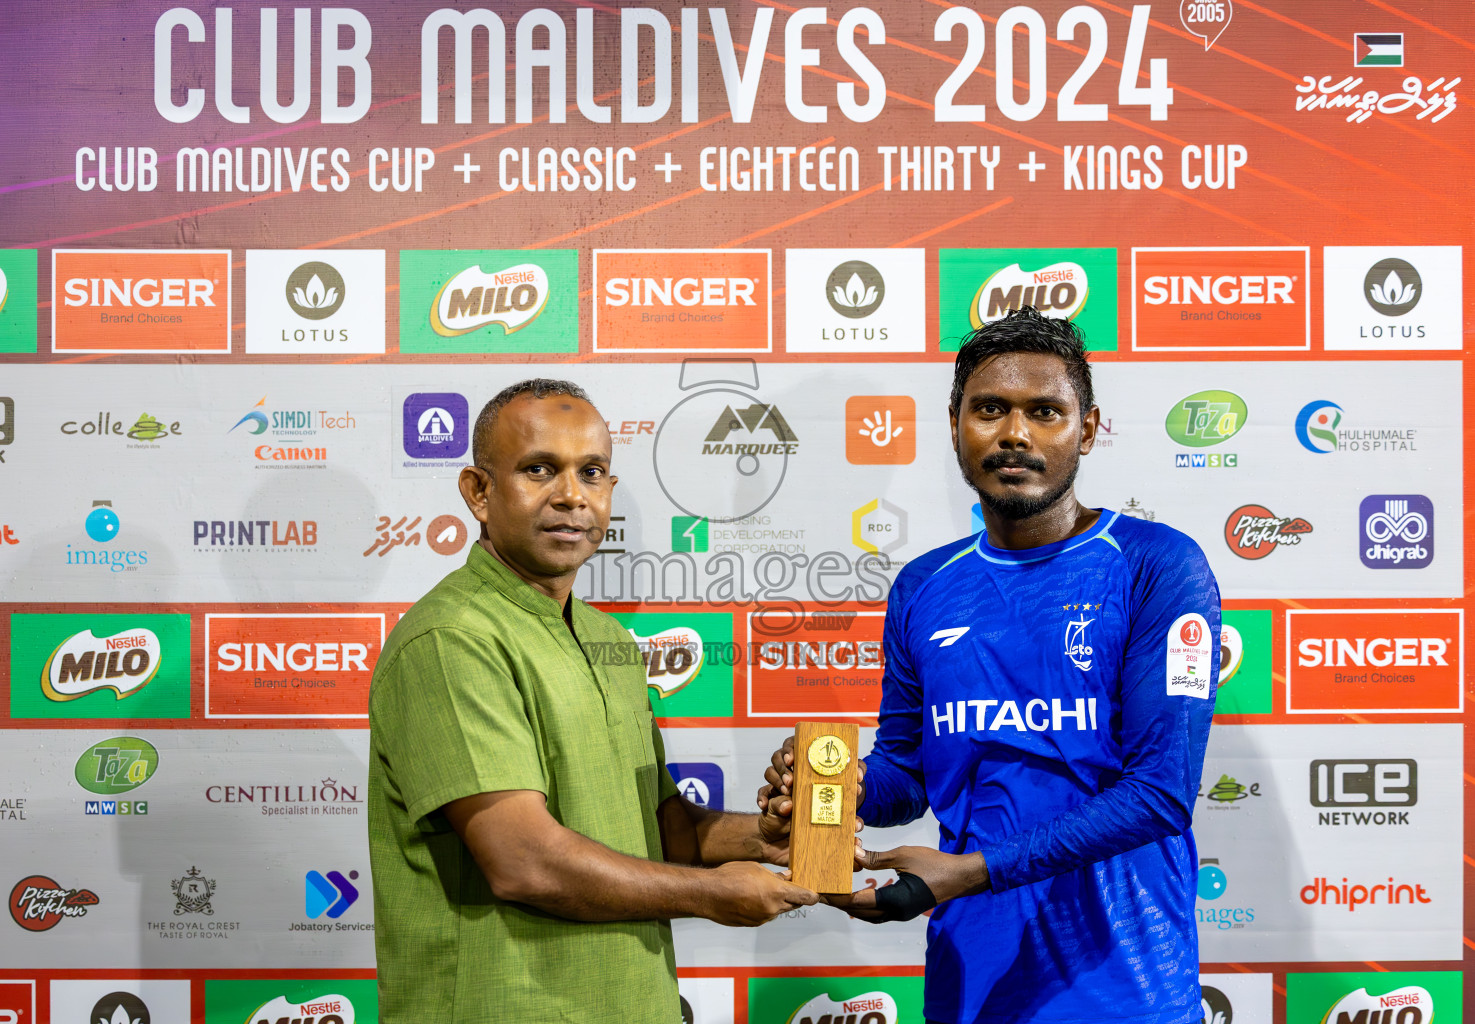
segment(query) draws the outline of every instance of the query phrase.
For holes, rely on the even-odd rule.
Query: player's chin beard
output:
[[[1041,495],[1033,496],[1011,492],[1001,496],[992,495],[973,482],[959,455],[959,463],[964,472],[965,481],[976,491],[982,504],[1001,518],[1012,521],[1024,521],[1049,509],[1071,490],[1079,468],[1080,460],[1076,459],[1066,476],[1057,487]]]

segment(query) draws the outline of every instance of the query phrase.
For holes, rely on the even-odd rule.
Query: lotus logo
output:
[[[1388,1017],[1402,1024],[1427,1024],[1434,1016],[1434,1003],[1430,992],[1421,986],[1409,985],[1378,996],[1370,995],[1365,987],[1343,997],[1330,1008],[1322,1019],[1321,1024],[1332,1024],[1337,1021]],[[1410,1013],[1405,1007],[1415,1008]]]
[[[1364,280],[1364,293],[1370,305],[1378,312],[1390,316],[1401,316],[1411,311],[1418,303],[1422,295],[1422,280],[1417,270],[1405,260],[1390,257],[1374,264],[1367,273]]]
[[[871,264],[861,261],[848,261],[840,264],[832,270],[826,282],[826,296],[832,309],[844,317],[858,319],[871,315],[880,307],[885,295],[884,277]]]
[[[666,629],[647,637],[640,635],[633,627],[629,632],[639,648],[646,667],[648,686],[663,697],[679,691],[696,678],[704,662],[703,638],[692,628],[679,626]]]
[[[345,298],[345,286],[341,274],[332,266],[323,262],[313,261],[299,266],[288,278],[286,285],[286,295],[289,305],[298,315],[310,320],[323,320],[337,312]]]
[[[835,999],[824,993],[814,997],[797,1009],[790,1017],[787,1024],[821,1024],[825,1022],[854,1022],[858,1024],[898,1024],[899,1013],[895,1000],[891,994],[883,991],[874,991],[843,999]]]
[[[322,1021],[332,1018],[344,1024],[355,1024],[355,1013],[353,1004],[347,997],[339,994],[327,994],[301,1002],[290,1002],[283,996],[279,996],[261,1006],[250,1014],[243,1024],[266,1024],[283,1019],[292,1020],[309,1020],[315,1017]]]
[[[480,266],[469,267],[457,273],[441,287],[431,304],[430,323],[433,330],[442,337],[455,337],[495,324],[500,324],[505,334],[511,334],[531,324],[544,311],[550,292],[549,278],[545,270],[536,264],[521,264],[492,273],[485,272]]]
[[[146,1004],[134,993],[119,990],[103,996],[95,1005],[90,1016],[90,1024],[150,1024],[151,1016]]]
[[[53,701],[70,701],[101,690],[112,690],[118,700],[131,696],[148,684],[157,673],[161,662],[161,642],[154,632],[145,628],[137,628],[100,638],[89,629],[75,634],[63,641],[52,653],[42,668],[41,685],[46,696]]]

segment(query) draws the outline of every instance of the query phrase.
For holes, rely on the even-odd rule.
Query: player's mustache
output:
[[[1020,467],[1040,472],[1046,471],[1046,463],[1042,458],[1022,453],[998,452],[986,456],[980,463],[981,469],[986,472],[1004,468],[1016,468]]]

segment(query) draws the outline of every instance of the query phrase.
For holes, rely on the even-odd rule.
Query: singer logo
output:
[[[1294,713],[1462,712],[1463,708],[1462,680],[1463,676],[1463,611],[1458,609],[1348,610],[1317,609],[1287,611],[1287,712]]]
[[[885,665],[882,637],[884,618],[881,612],[809,613],[801,630],[770,639],[765,634],[762,613],[749,614],[749,650],[755,653],[749,681],[749,715],[756,717],[791,717],[815,714],[875,716],[879,709],[881,680]]]
[[[550,287],[547,273],[537,264],[526,263],[488,274],[478,266],[466,268],[447,281],[434,298],[430,315],[432,330],[443,337],[454,337],[494,324],[501,325],[505,334],[511,334],[529,325],[542,313],[547,303]]]
[[[212,718],[300,718],[365,719],[371,674],[383,645],[384,617],[379,613],[346,613],[338,614],[271,614],[255,615],[211,614],[206,616],[206,716]]]
[[[52,347],[54,352],[230,352],[231,277],[230,250],[53,250]]]
[[[1138,350],[1171,351],[1204,351],[1304,350],[1309,348],[1310,310],[1308,301],[1309,247],[1246,248],[1134,248],[1132,253],[1133,347]]]
[[[593,339],[595,351],[720,353],[771,351],[771,252],[767,250],[596,250],[593,255],[596,301]]]

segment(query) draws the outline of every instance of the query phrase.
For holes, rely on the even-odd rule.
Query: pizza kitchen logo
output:
[[[1224,528],[1225,540],[1230,550],[1239,557],[1249,560],[1257,560],[1266,557],[1278,548],[1299,545],[1305,536],[1313,532],[1313,525],[1303,518],[1277,516],[1263,506],[1248,503],[1230,513]]]
[[[47,876],[33,875],[22,879],[15,884],[10,895],[9,906],[12,918],[23,929],[34,932],[48,930],[56,926],[64,918],[77,918],[85,916],[89,909],[100,902],[98,895],[89,889],[65,888]]]

